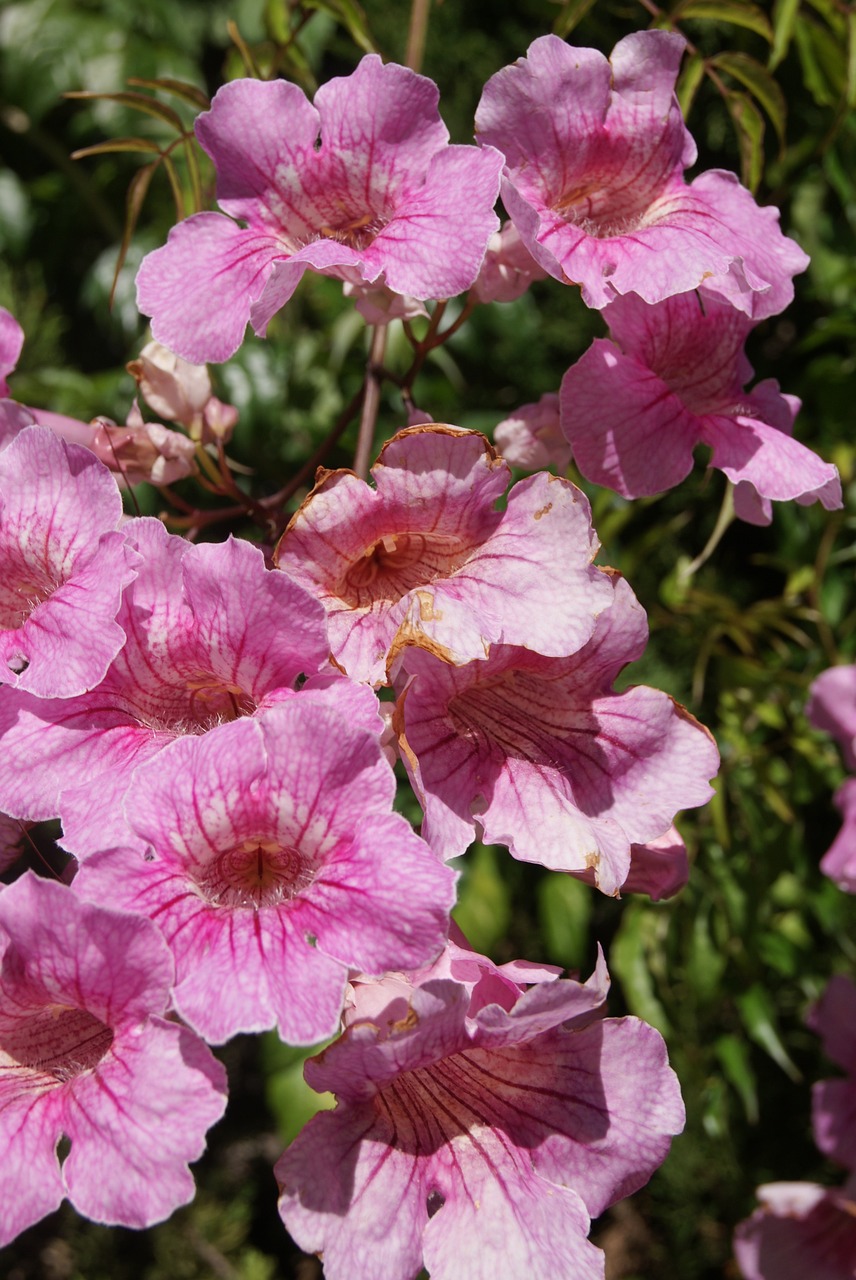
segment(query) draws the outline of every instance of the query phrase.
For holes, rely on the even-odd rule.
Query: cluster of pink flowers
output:
[[[646,1182],[684,1122],[680,1094],[659,1034],[636,1019],[605,1018],[606,964],[584,983],[526,961],[498,967],[449,932],[457,876],[447,864],[479,838],[506,845],[513,857],[583,878],[607,894],[676,892],[688,871],[674,816],[709,799],[719,757],[710,734],[661,691],[613,684],[647,644],[646,614],[622,577],[593,563],[598,547],[586,498],[564,477],[541,471],[511,486],[509,466],[482,436],[447,424],[409,427],[385,444],[368,484],[348,470],[322,472],[270,558],[246,540],[194,546],[152,519],[124,518],[115,475],[167,484],[235,423],[197,362],[229,358],[250,324],[261,335],[309,268],[337,277],[377,323],[469,289],[478,303],[515,298],[541,275],[580,284],[586,304],[604,309],[612,338],[596,342],[530,424],[532,464],[567,467],[568,440],[582,472],[633,497],[680,481],[700,440],[738,488],[741,515],[768,520],[770,498],[841,503],[836,472],[790,438],[794,402],[768,383],[747,394],[743,341],[754,323],[786,306],[805,257],[729,173],[682,178],[695,153],[673,93],[683,41],[656,31],[623,39],[611,59],[547,36],[487,84],[477,115],[478,146],[450,146],[431,81],[371,55],[308,101],[293,84],[239,80],[221,89],[196,131],[217,170],[220,209],[184,220],[139,270],[139,301],[157,340],[131,368],[147,403],[187,434],[141,423],[76,425],[7,400],[0,403],[0,811],[22,824],[57,818],[76,872],[67,886],[25,875],[0,893],[0,1133],[4,1147],[0,1244],[52,1209],[64,1195],[94,1220],[137,1226],[161,1219],[193,1194],[188,1168],[225,1103],[224,1075],[206,1045],[274,1027],[294,1046],[339,1038],[306,1068],[310,1084],[337,1095],[336,1111],[316,1117],[277,1164],[283,1221],[303,1248],[323,1252],[327,1279],[453,1277],[602,1277],[603,1255],[586,1240],[590,1218]],[[394,809],[393,755],[401,760],[425,815],[420,835]],[[0,376],[15,368],[22,335],[6,312],[0,316]],[[513,223],[501,229],[493,207],[500,192]],[[55,1145],[64,1133],[73,1149],[60,1166]]]

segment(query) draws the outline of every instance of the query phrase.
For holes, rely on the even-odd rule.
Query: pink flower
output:
[[[524,405],[497,425],[494,431],[495,446],[510,465],[530,472],[554,465],[560,474],[566,471],[571,459],[571,449],[561,430],[559,414],[559,397],[554,393],[545,393],[537,403]]]
[[[815,727],[832,735],[841,746],[846,766],[850,770],[856,772],[856,665],[839,665],[822,672],[812,684],[806,710],[806,716]]]
[[[411,967],[428,962],[443,948],[454,898],[454,876],[391,807],[397,784],[377,738],[330,709],[299,695],[257,717],[221,726],[202,737],[181,739],[135,772],[126,802],[126,820],[147,850],[114,849],[87,860],[72,885],[81,894],[155,919],[176,959],[175,1008],[208,1041],[220,1044],[235,1034],[277,1026],[282,1038],[292,1044],[312,1044],[336,1033],[349,967],[377,974],[400,963]]]
[[[834,1189],[808,1183],[773,1183],[757,1188],[761,1207],[737,1228],[734,1244],[737,1260],[746,1280],[852,1280],[856,1274],[856,1178],[852,1178],[844,1188]]]
[[[138,358],[128,364],[128,370],[138,383],[141,395],[159,417],[181,424],[189,433],[193,441],[206,441],[210,438],[228,440],[238,419],[237,409],[222,402],[213,395],[210,378],[206,366],[190,364],[157,342],[150,342],[143,349]]]
[[[841,890],[850,893],[856,893],[856,778],[848,778],[836,792],[833,798],[836,807],[842,815],[843,823],[841,829],[820,863],[821,870],[832,879]]]
[[[805,269],[807,258],[794,242],[781,235],[777,209],[759,207],[733,174],[710,170],[686,185],[682,172],[696,159],[696,148],[683,123],[674,88],[685,41],[675,33],[650,31],[633,33],[618,42],[609,61],[597,50],[571,47],[552,34],[533,41],[526,56],[493,76],[485,87],[476,116],[477,137],[506,155],[502,200],[535,260],[555,279],[581,284],[584,303],[599,310],[618,295],[635,293],[650,303],[694,289],[710,277],[734,305],[757,319],[780,312],[793,297],[792,275]]]
[[[4,684],[43,697],[69,698],[97,686],[126,638],[116,619],[124,588],[133,579],[138,559],[117,527],[122,517],[121,499],[112,476],[88,450],[63,442],[44,427],[28,427],[0,455],[0,657]]]
[[[693,449],[700,441],[712,449],[711,463],[742,489],[753,489],[762,499],[811,501],[817,498],[828,510],[842,506],[837,469],[791,438],[792,422],[800,401],[779,393],[778,384],[767,380],[748,393],[742,389],[753,373],[742,348],[753,322],[707,288],[650,306],[634,295],[619,298],[605,310],[612,340],[598,339],[565,375],[560,394],[562,427],[583,476],[631,498],[655,494],[680,483],[693,467]],[[769,522],[769,513],[738,506],[738,513],[758,522]]]
[[[592,638],[572,657],[548,657],[517,646],[496,644],[487,658],[459,667],[449,666],[428,650],[412,646],[403,651],[399,680],[399,731],[402,754],[426,814],[422,833],[444,859],[462,854],[479,831],[486,843],[505,843],[514,857],[568,872],[593,870],[598,887],[607,894],[617,894],[630,874],[631,845],[653,842],[667,832],[678,809],[704,803],[712,793],[707,780],[717,772],[718,753],[710,735],[664,693],[640,685],[615,694],[610,686],[625,664],[641,655],[648,637],[644,612],[623,580],[618,579],[613,606],[599,615]]]
[[[0,728],[5,746],[0,758],[0,808],[33,820],[61,816],[65,843],[78,857],[133,839],[123,817],[122,800],[136,766],[158,753],[178,736],[202,733],[292,695],[301,676],[309,677],[300,697],[323,695],[318,686],[332,686],[331,695],[358,723],[380,727],[375,696],[367,689],[358,690],[331,670],[323,609],[285,574],[266,570],[261,550],[239,540],[196,546],[168,534],[159,520],[141,519],[126,524],[128,540],[142,558],[138,577],[126,594],[117,619],[128,639],[99,686],[80,698],[39,700],[7,689],[0,690]]]
[[[472,292],[480,303],[501,302],[510,302],[522,296],[533,281],[544,279],[548,273],[537,263],[522,240],[518,230],[510,220],[489,238],[484,261],[478,276],[472,287]]]
[[[495,152],[448,144],[448,133],[437,111],[438,91],[432,81],[369,54],[350,76],[334,79],[317,90],[314,108],[297,86],[281,81],[240,80],[225,85],[196,123],[197,136],[218,170],[218,201],[227,216],[202,212],[173,227],[167,245],[145,258],[137,279],[140,310],[153,317],[153,336],[190,361],[224,361],[241,345],[248,320],[262,336],[272,316],[288,301],[307,267],[353,281],[384,282],[393,292],[421,299],[450,297],[470,287],[478,272],[489,236],[499,224],[493,211],[503,159]]]
[[[9,388],[5,377],[15,370],[23,346],[24,336],[22,328],[8,310],[0,306],[0,399],[9,395]]]
[[[31,410],[34,421],[49,428],[61,438],[78,443],[91,450],[115,476],[121,488],[146,482],[156,485],[169,485],[196,472],[196,447],[192,440],[157,423],[144,422],[135,400],[129,412],[126,425],[118,425],[106,418],[98,418],[87,424],[50,411],[35,409]]]
[[[206,1130],[222,1115],[226,1101],[225,1071],[195,1035],[161,1016],[167,1012],[174,966],[159,931],[148,921],[80,901],[69,889],[28,873],[0,894],[0,1145],[0,1246],[57,1207],[66,1195],[80,1213],[98,1222],[141,1228],[161,1220],[194,1197],[194,1182],[187,1165],[204,1152]],[[71,1150],[60,1167],[56,1147],[63,1134],[71,1141]]]
[[[311,1087],[336,1093],[338,1108],[316,1116],[278,1162],[275,1170],[281,1188],[280,1211],[287,1228],[304,1250],[323,1253],[326,1280],[411,1280],[424,1265],[434,1280],[552,1280],[559,1275],[595,1280],[603,1277],[603,1257],[586,1239],[590,1218],[645,1183],[666,1155],[671,1135],[681,1130],[685,1114],[660,1034],[636,1019],[603,1019],[608,978],[603,962],[584,985],[520,962],[500,967],[452,943],[433,967],[416,974],[393,974],[377,983],[354,982],[344,1035],[305,1067]]]
[[[813,1087],[813,1124],[815,1143],[825,1155],[852,1170],[856,1170],[856,984],[843,975],[835,975],[829,982],[820,1000],[811,1011],[808,1021],[813,1030],[822,1037],[824,1052],[848,1073],[847,1078],[821,1081]]]
[[[630,849],[630,864],[626,879],[621,886],[620,894],[633,893],[644,893],[656,902],[673,897],[686,886],[689,876],[689,865],[685,843],[673,824],[666,833],[644,844],[633,844]],[[592,885],[597,883],[594,868],[571,872],[574,877]]]
[[[605,573],[591,564],[597,548],[587,500],[571,483],[542,473],[513,486],[504,512],[495,509],[510,480],[510,471],[482,436],[448,425],[406,428],[384,447],[372,472],[374,489],[349,471],[326,472],[292,520],[277,549],[277,564],[320,599],[327,612],[333,655],[353,679],[382,683],[401,646],[418,637],[453,664],[482,655],[496,641],[529,645],[551,655],[573,651],[590,637],[597,613],[609,604],[613,593]]]

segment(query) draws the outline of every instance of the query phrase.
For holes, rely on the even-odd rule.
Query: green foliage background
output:
[[[589,971],[599,941],[615,978],[610,1011],[638,1013],[663,1031],[688,1104],[688,1128],[648,1188],[595,1225],[612,1280],[671,1275],[693,1280],[736,1275],[729,1245],[734,1224],[753,1209],[755,1184],[776,1179],[840,1180],[810,1141],[810,1083],[832,1072],[802,1020],[832,971],[856,972],[856,904],[820,875],[817,865],[839,826],[830,795],[844,775],[836,748],[807,724],[803,710],[810,681],[831,663],[856,660],[854,381],[856,321],[856,11],[842,0],[687,0],[669,10],[629,0],[449,0],[432,6],[423,70],[441,85],[441,108],[455,142],[471,140],[473,113],[484,81],[548,29],[608,52],[621,35],[648,25],[677,25],[692,43],[679,90],[701,153],[697,168],[737,168],[813,257],[789,311],[758,326],[748,349],[759,378],[771,376],[804,401],[796,434],[841,470],[848,501],[843,513],[793,506],[777,509],[769,530],[733,523],[709,561],[690,577],[686,571],[713,529],[724,493],[722,477],[699,466],[679,490],[632,504],[587,485],[606,562],[621,568],[650,614],[651,647],[627,677],[669,690],[715,733],[724,759],[715,802],[680,823],[693,861],[690,885],[673,903],[605,899],[566,877],[510,861],[503,850],[478,847],[464,858],[459,920],[476,946],[503,960],[522,955]],[[174,149],[174,186],[163,162],[153,173],[110,310],[108,303],[133,175],[179,136],[164,113],[143,115],[126,101],[63,99],[65,90],[122,91],[128,78],[174,77],[209,93],[246,68],[226,25],[231,18],[261,72],[288,74],[306,87],[350,70],[366,48],[403,61],[409,6],[390,0],[233,1],[14,0],[0,9],[0,300],[21,320],[28,338],[12,392],[18,400],[86,418],[105,413],[124,422],[134,387],[123,366],[146,338],[133,301],[133,275],[142,253],[162,242],[176,215],[176,189],[191,209],[193,175],[183,143]],[[198,1199],[162,1226],[141,1234],[93,1227],[65,1208],[5,1250],[1,1269],[13,1280],[195,1280],[202,1277],[311,1280],[319,1266],[289,1244],[276,1215],[272,1162],[317,1103],[301,1081],[302,1055],[267,1036],[226,1045],[233,1101],[198,1169]],[[366,330],[332,281],[308,275],[264,342],[251,339],[217,376],[220,393],[242,410],[231,454],[255,470],[257,492],[274,492],[321,441],[364,376]],[[564,371],[604,326],[572,291],[547,280],[513,304],[483,308],[427,364],[417,384],[417,402],[436,418],[488,431],[514,407],[557,389]],[[70,152],[118,137],[143,139],[139,149],[69,160]],[[380,413],[383,435],[404,425],[401,401],[389,387]],[[394,331],[387,361],[402,372],[410,351]],[[187,102],[159,93],[187,129],[195,112]],[[329,465],[349,465],[355,440],[347,432]],[[203,196],[212,200],[212,172],[197,152]]]

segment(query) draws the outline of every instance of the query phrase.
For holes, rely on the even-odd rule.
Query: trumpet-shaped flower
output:
[[[674,89],[685,41],[675,33],[650,31],[631,34],[617,44],[609,61],[597,50],[571,47],[556,36],[542,36],[530,46],[527,56],[493,76],[485,87],[476,116],[477,138],[505,154],[502,201],[535,260],[555,279],[580,284],[585,304],[600,309],[620,294],[636,293],[650,303],[694,289],[710,277],[734,305],[757,319],[780,312],[793,298],[792,275],[805,269],[808,259],[779,229],[777,209],[760,207],[732,173],[710,170],[686,185],[682,173],[696,158],[695,144],[685,128]]]
[[[0,1181],[0,1246],[57,1207],[66,1195],[81,1214],[102,1223],[144,1227],[163,1219],[194,1196],[194,1182],[187,1166],[204,1152],[206,1130],[222,1115],[226,1101],[225,1071],[195,1034],[165,1019],[173,976],[172,958],[152,922],[81,901],[70,889],[27,873],[0,894]],[[71,1140],[71,1151],[60,1166],[56,1148],[62,1135]]]
[[[808,1024],[821,1036],[825,1053],[848,1073],[848,1077],[821,1081],[813,1087],[813,1125],[815,1142],[823,1153],[851,1170],[856,1170],[856,984],[843,975],[834,975],[822,996],[811,1012]]]
[[[238,540],[196,546],[167,534],[160,521],[144,519],[128,523],[128,538],[143,558],[138,577],[125,596],[119,618],[128,640],[98,688],[73,700],[38,699],[6,689],[0,690],[0,725],[5,747],[0,763],[0,806],[16,816],[35,820],[61,816],[66,846],[79,857],[131,839],[121,807],[133,770],[180,735],[196,735],[294,695],[300,676],[308,677],[300,697],[330,698],[359,723],[381,732],[376,699],[369,689],[359,689],[330,669],[323,609],[285,574],[266,570],[261,550]]]
[[[597,613],[611,602],[612,588],[605,573],[591,564],[598,547],[586,498],[566,480],[540,473],[515,485],[503,512],[495,509],[510,480],[510,470],[481,435],[450,426],[406,428],[385,446],[372,472],[375,489],[348,471],[326,472],[293,518],[277,549],[277,564],[319,598],[327,611],[332,653],[353,679],[380,683],[403,643],[418,636],[452,663],[482,656],[497,641],[533,646],[550,655],[573,652],[590,637]]]
[[[4,308],[0,307],[0,399],[9,395],[9,388],[6,379],[7,375],[14,371],[22,350],[24,339],[23,329],[9,311]]]
[[[836,469],[790,436],[799,400],[781,394],[775,381],[764,381],[748,393],[742,389],[753,373],[742,349],[753,322],[716,294],[704,289],[650,306],[634,295],[620,298],[605,309],[612,339],[598,339],[565,375],[560,392],[561,424],[583,476],[631,498],[655,494],[678,484],[692,470],[694,446],[702,442],[712,449],[711,465],[722,470],[741,490],[748,489],[764,500],[819,500],[828,510],[841,506],[841,488]],[[737,512],[755,523],[769,522],[769,511],[738,504]]]
[[[337,1030],[349,967],[376,974],[398,965],[415,966],[431,961],[444,946],[456,879],[400,815],[391,812],[396,780],[376,737],[329,708],[298,696],[255,717],[227,724],[202,737],[181,739],[135,772],[126,803],[126,820],[146,849],[111,849],[86,861],[72,884],[82,895],[154,918],[169,943],[176,961],[175,1005],[183,1018],[210,1042],[220,1043],[238,1032],[278,1027],[281,1037],[292,1044],[313,1044]]]
[[[337,1094],[337,1110],[316,1116],[276,1165],[282,1220],[303,1249],[323,1253],[326,1280],[411,1280],[424,1264],[434,1280],[495,1280],[551,1280],[558,1275],[600,1280],[604,1257],[586,1239],[590,1218],[645,1183],[666,1154],[671,1136],[683,1126],[683,1106],[659,1033],[635,1019],[603,1019],[608,980],[603,962],[584,985],[520,962],[499,967],[452,942],[435,966],[415,974],[393,974],[378,983],[355,982],[346,1009],[344,1035],[305,1067],[311,1087]]]
[[[154,337],[193,362],[226,360],[240,345],[248,321],[263,335],[272,316],[288,301],[307,267],[350,280],[383,283],[396,293],[421,299],[450,297],[470,287],[478,273],[489,237],[499,224],[493,209],[498,192],[502,157],[494,151],[448,144],[448,133],[437,112],[438,90],[431,80],[369,54],[350,76],[332,80],[318,89],[313,107],[298,87],[283,81],[238,80],[222,87],[196,125],[197,137],[217,168],[219,203],[225,214],[196,214],[173,227],[167,245],[146,257],[137,278],[139,308],[151,317]]]
[[[825,1280],[852,1280],[856,1271],[856,1178],[852,1178],[843,1188],[829,1188],[809,1183],[772,1183],[759,1187],[757,1193],[762,1206],[736,1229],[734,1245],[737,1261],[746,1280]]]
[[[559,396],[554,393],[545,393],[537,403],[523,405],[496,426],[494,436],[496,447],[510,465],[529,471],[555,466],[559,473],[566,471],[571,458],[571,448],[560,428]]]
[[[708,781],[718,768],[718,752],[709,734],[667,695],[642,685],[616,694],[610,687],[621,668],[643,651],[648,634],[644,612],[624,581],[615,582],[615,603],[598,617],[593,638],[570,658],[551,658],[514,645],[495,645],[487,658],[458,667],[449,666],[427,650],[411,645],[402,654],[398,719],[400,746],[425,812],[424,836],[445,859],[462,854],[480,829],[486,843],[505,843],[514,857],[569,872],[593,870],[598,887],[607,894],[618,893],[630,874],[631,846],[656,840],[667,832],[678,809],[704,803],[712,793]]]
[[[851,772],[856,772],[856,665],[838,665],[821,673],[812,684],[806,711],[807,717],[814,726],[831,734],[841,746],[846,766]]]
[[[124,589],[133,578],[138,558],[117,528],[122,516],[121,498],[111,474],[88,450],[61,441],[47,428],[29,426],[0,453],[0,662],[3,684],[47,698],[71,698],[95,687],[124,643],[125,633],[116,620]]]

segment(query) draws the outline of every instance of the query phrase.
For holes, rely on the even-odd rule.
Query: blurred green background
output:
[[[795,434],[839,467],[848,501],[844,512],[780,507],[767,530],[733,523],[709,561],[689,578],[685,571],[715,526],[725,480],[702,465],[672,494],[631,504],[587,485],[606,562],[622,569],[650,615],[650,650],[627,676],[671,692],[716,734],[724,760],[714,803],[680,821],[693,863],[689,887],[672,903],[606,899],[567,877],[511,861],[503,849],[476,847],[464,860],[459,920],[475,946],[502,961],[520,955],[590,971],[597,942],[604,944],[614,980],[610,1011],[644,1016],[665,1034],[689,1110],[687,1130],[650,1186],[594,1224],[611,1280],[733,1277],[731,1230],[753,1208],[756,1183],[784,1179],[840,1180],[810,1141],[810,1084],[833,1072],[802,1020],[832,971],[856,972],[856,905],[817,871],[839,823],[830,798],[843,773],[836,747],[808,726],[803,711],[809,683],[828,664],[856,660],[853,413],[856,318],[856,14],[833,0],[778,0],[775,5],[694,0],[668,8],[608,0],[449,0],[431,5],[423,70],[437,81],[453,142],[471,141],[473,113],[485,80],[549,29],[608,53],[619,37],[651,24],[676,25],[692,43],[679,89],[701,155],[696,169],[733,168],[782,210],[784,226],[813,257],[790,310],[759,325],[748,347],[758,377],[773,377],[804,401]],[[394,0],[215,1],[7,0],[0,13],[0,300],[23,324],[27,341],[11,393],[22,401],[87,419],[101,413],[124,422],[135,388],[124,367],[147,338],[134,304],[133,275],[143,253],[163,242],[180,202],[191,212],[195,163],[205,207],[213,207],[213,174],[205,157],[182,140],[196,111],[184,97],[128,84],[128,79],[174,78],[210,96],[223,81],[248,72],[288,75],[306,88],[350,70],[366,49],[403,61],[410,7]],[[321,1266],[291,1245],[277,1218],[272,1163],[317,1103],[301,1079],[302,1055],[269,1036],[237,1039],[220,1051],[230,1073],[231,1105],[198,1167],[197,1200],[160,1227],[144,1233],[96,1228],[65,1208],[20,1237],[0,1258],[9,1280],[197,1280],[313,1280]],[[367,348],[366,328],[333,281],[308,275],[263,342],[250,337],[230,364],[214,371],[218,392],[242,413],[230,451],[259,495],[277,490],[321,441],[362,380]],[[435,418],[486,431],[518,406],[552,390],[604,324],[571,290],[546,280],[515,303],[482,308],[428,361],[416,385],[416,401]],[[386,437],[405,423],[400,398],[386,386],[379,423]],[[138,139],[137,148],[71,160],[70,153],[118,138]],[[387,363],[400,373],[410,360],[404,335],[393,327]],[[67,99],[67,90],[142,94],[146,108],[134,99]],[[350,465],[356,435],[351,428],[327,465]],[[138,498],[153,513],[163,504],[151,490]],[[129,201],[137,217],[133,237],[124,235]],[[139,172],[165,150],[168,156],[142,180]],[[108,305],[120,249],[126,258]]]

